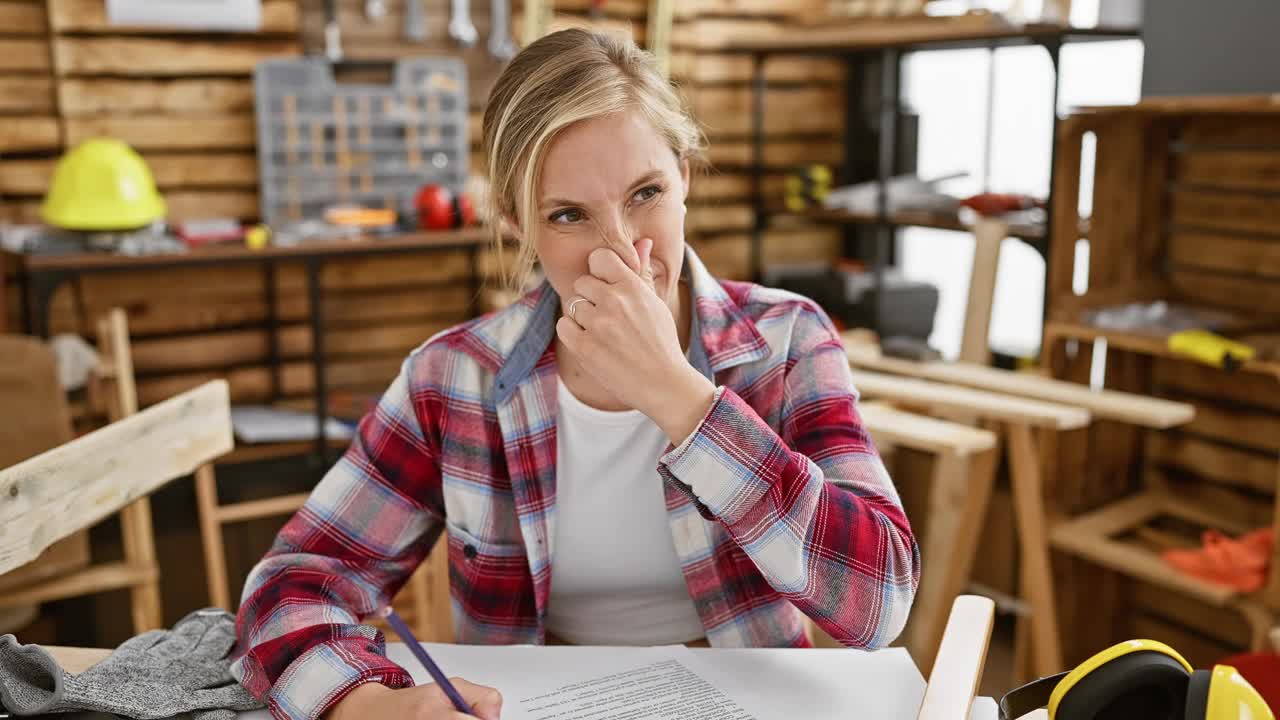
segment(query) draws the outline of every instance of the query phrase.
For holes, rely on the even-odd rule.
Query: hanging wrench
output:
[[[463,46],[468,48],[474,46],[478,37],[478,33],[470,17],[470,0],[451,0],[451,16],[448,28],[449,36]]]
[[[510,33],[510,0],[492,0],[491,7],[491,28],[488,40],[488,50],[493,59],[503,62],[510,60],[516,53],[516,48]]]
[[[405,0],[405,15],[404,36],[408,41],[420,42],[426,39],[426,24],[421,0]]]

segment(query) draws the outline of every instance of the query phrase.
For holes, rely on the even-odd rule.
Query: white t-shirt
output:
[[[665,508],[664,483],[657,471],[657,461],[669,442],[664,432],[640,411],[603,411],[583,404],[558,380],[556,507],[556,531],[546,623],[549,632],[570,643],[588,645],[653,645],[683,643],[706,635],[689,593],[674,546]]]

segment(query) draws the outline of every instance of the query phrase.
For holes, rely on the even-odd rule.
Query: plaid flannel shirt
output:
[[[426,556],[442,532],[446,534],[455,640],[475,644],[542,643],[554,554],[556,450],[556,360],[552,341],[559,305],[555,291],[545,284],[510,307],[440,333],[411,354],[375,409],[362,420],[349,450],[321,481],[247,580],[238,617],[239,649],[232,673],[279,718],[318,718],[361,682],[411,686],[410,674],[386,658],[382,634],[359,621],[387,603]],[[807,646],[801,613],[848,647],[877,648],[893,640],[904,625],[920,576],[919,552],[895,489],[858,415],[849,366],[837,332],[817,305],[799,296],[750,284],[714,280],[690,248],[685,265],[694,300],[690,362],[717,385],[716,400],[692,435],[658,459],[655,474],[664,481],[669,524],[688,588],[712,647]]]

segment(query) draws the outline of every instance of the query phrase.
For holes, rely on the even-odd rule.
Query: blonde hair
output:
[[[642,111],[679,159],[701,166],[705,137],[673,86],[658,71],[652,55],[638,48],[629,37],[574,28],[545,35],[521,51],[502,72],[491,92],[483,119],[483,150],[487,163],[489,217],[495,232],[495,246],[507,289],[520,289],[526,281],[534,263],[532,235],[536,227],[537,194],[543,158],[555,135],[574,123],[630,109]],[[507,267],[501,230],[503,218],[519,223],[521,241],[515,262]]]

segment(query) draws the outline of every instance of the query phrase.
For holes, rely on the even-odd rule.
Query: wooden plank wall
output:
[[[6,77],[1,83],[19,78],[33,86],[30,95],[2,92],[8,105],[30,97],[24,112],[43,114],[39,122],[54,129],[15,147],[12,140],[0,147],[0,153],[17,149],[25,154],[0,160],[0,193],[8,199],[8,219],[25,223],[37,220],[39,200],[47,188],[58,153],[86,139],[109,135],[126,141],[146,157],[168,203],[171,219],[222,217],[252,219],[257,216],[257,170],[253,116],[252,70],[259,59],[298,55],[299,7],[296,0],[263,0],[263,25],[260,32],[228,34],[183,33],[168,29],[108,26],[104,0],[4,0],[0,13],[21,8],[31,19],[23,26],[35,34],[24,43],[47,45],[44,64],[26,69],[36,75]],[[3,49],[0,56],[9,59],[13,53]],[[38,122],[28,116],[23,123]]]
[[[44,0],[0,0],[0,223],[25,219],[38,213],[36,207],[15,197],[18,193],[11,164],[15,162],[48,163],[62,146],[62,124],[57,112],[56,91],[53,76],[48,14]]]

